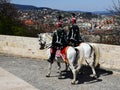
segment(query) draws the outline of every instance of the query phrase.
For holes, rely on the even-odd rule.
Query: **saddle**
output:
[[[67,56],[67,50],[69,46],[66,47],[61,50],[59,48],[56,52],[56,57],[60,58],[61,57],[65,63],[66,62],[68,65],[69,63]],[[78,49],[75,48],[76,53],[76,57],[77,59],[77,57],[79,53]],[[73,63],[75,67],[77,63],[77,60],[75,59],[75,60]]]

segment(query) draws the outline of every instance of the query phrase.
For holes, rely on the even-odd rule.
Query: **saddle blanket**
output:
[[[62,57],[63,60],[68,64],[69,64],[69,62],[67,58],[67,50],[69,46],[66,47],[61,50],[57,50],[56,53],[56,57]]]

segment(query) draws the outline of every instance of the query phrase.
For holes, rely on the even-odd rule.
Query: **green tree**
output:
[[[0,34],[11,35],[18,35],[20,36],[23,35],[21,36],[25,35],[25,30],[24,26],[21,22],[21,21],[18,20],[18,16],[19,16],[17,12],[17,8],[16,10],[14,6],[12,6],[12,3],[11,5],[10,0],[0,0]]]
[[[17,11],[12,5],[12,3],[11,5],[9,0],[0,0],[0,16],[2,16],[10,18],[11,20],[15,20],[16,17],[17,19]]]

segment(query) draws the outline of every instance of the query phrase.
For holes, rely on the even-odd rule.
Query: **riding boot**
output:
[[[52,64],[53,63],[53,59],[48,59],[47,61]]]
[[[52,64],[54,60],[55,56],[55,52],[51,53],[51,55],[49,59],[47,61],[51,63]]]
[[[51,63],[52,64],[54,60],[52,57],[52,55],[47,61]]]

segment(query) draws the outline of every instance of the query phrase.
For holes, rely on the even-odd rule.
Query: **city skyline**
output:
[[[116,3],[118,3],[118,0],[98,0],[100,1],[96,0],[38,0],[40,1],[36,0],[11,0],[11,3],[25,5],[31,5],[39,7],[48,7],[53,9],[68,10],[72,10],[87,11],[91,11],[89,12],[98,11],[106,11],[106,10],[111,8],[112,6],[113,8],[113,2]]]

